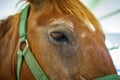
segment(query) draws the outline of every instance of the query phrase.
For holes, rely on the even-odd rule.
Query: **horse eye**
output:
[[[50,34],[50,35],[55,41],[60,42],[68,42],[68,39],[64,33],[60,32],[53,32],[51,33]]]

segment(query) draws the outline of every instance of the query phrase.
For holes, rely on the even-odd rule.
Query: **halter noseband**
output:
[[[36,80],[49,80],[49,79],[40,66],[40,65],[35,58],[32,53],[29,47],[27,37],[27,20],[29,13],[28,15],[29,11],[29,5],[28,5],[23,9],[22,13],[21,18],[19,31],[20,39],[20,45],[21,47],[22,43],[26,43],[26,48],[25,46],[24,50],[21,50],[19,46],[18,52],[18,56],[17,69],[17,80],[20,80],[20,76],[22,67],[23,60],[26,60],[26,62],[31,71],[34,76]],[[95,79],[92,80],[120,80],[120,76],[115,74],[111,75],[109,75],[107,76]]]

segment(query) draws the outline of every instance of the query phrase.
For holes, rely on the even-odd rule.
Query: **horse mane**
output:
[[[51,0],[54,5],[54,6],[58,11],[62,13],[66,13],[74,15],[81,21],[81,19],[83,23],[84,22],[88,24],[89,23],[91,23],[95,28],[97,30],[102,33],[103,33],[103,30],[102,30],[99,22],[96,18],[86,6],[84,6],[84,4],[79,0]]]

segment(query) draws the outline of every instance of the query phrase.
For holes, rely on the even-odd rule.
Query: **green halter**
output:
[[[18,52],[18,56],[17,71],[17,80],[20,80],[20,77],[22,65],[23,60],[26,60],[26,62],[34,76],[36,80],[50,80],[48,78],[40,66],[30,50],[29,47],[27,39],[27,32],[26,34],[27,30],[26,32],[27,28],[26,30],[27,25],[27,21],[29,9],[29,5],[27,5],[23,10],[21,17],[20,28],[19,32],[20,34],[20,46],[24,41],[26,44],[26,46],[24,50],[22,50],[19,48]]]
[[[120,76],[116,74],[113,74],[109,75],[102,77],[94,79],[95,80],[120,80]]]
[[[22,50],[19,48],[18,52],[18,56],[17,71],[17,80],[20,80],[20,77],[22,65],[23,60],[26,60],[26,62],[34,76],[36,80],[49,80],[49,79],[44,72],[40,66],[30,50],[29,47],[27,39],[27,21],[29,10],[29,5],[27,5],[23,10],[21,17],[20,26],[20,32],[19,30],[20,34],[20,46],[23,42],[26,43],[26,46],[24,50]],[[120,80],[120,76],[118,75],[110,75],[108,76],[107,76],[95,79],[93,80]]]

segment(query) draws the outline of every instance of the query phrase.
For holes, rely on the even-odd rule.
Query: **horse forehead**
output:
[[[50,25],[66,25],[66,27],[73,31],[74,30],[74,26],[73,22],[69,21],[71,20],[66,20],[62,18],[58,19],[51,19],[50,22],[51,20]]]
[[[49,25],[62,25],[66,24],[68,26],[64,26],[66,27],[72,31],[74,31],[75,27],[76,24],[73,24],[75,23],[68,19],[67,20],[63,18],[58,18],[60,19],[55,18],[57,19],[53,18],[48,21],[49,23],[50,21]],[[86,21],[86,23],[81,23],[80,21],[79,26],[83,27],[87,27],[88,28],[93,32],[97,31],[96,30],[94,26],[90,21]],[[86,37],[86,34],[83,33],[81,36],[82,37]]]

